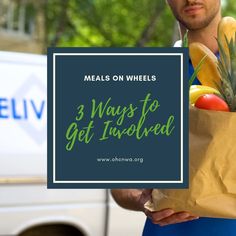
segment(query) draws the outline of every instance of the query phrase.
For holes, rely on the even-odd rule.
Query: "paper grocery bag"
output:
[[[224,112],[203,110],[191,107],[189,118],[189,166],[189,189],[163,190],[154,189],[152,193],[152,202],[148,202],[144,205],[150,210],[159,210],[167,208],[171,208],[177,211],[188,211],[198,216],[226,218],[236,218],[236,113],[232,112]]]

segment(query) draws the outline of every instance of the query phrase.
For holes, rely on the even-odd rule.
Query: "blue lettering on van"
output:
[[[38,119],[41,119],[43,112],[45,101],[42,101],[41,104],[40,108],[38,111],[33,100],[30,100],[31,104],[36,115]]]
[[[5,109],[7,112],[8,108],[7,103],[6,105],[7,99],[5,98],[0,98],[0,118],[8,118],[8,115],[4,114]]]
[[[14,119],[21,119],[21,117],[18,113],[17,115],[16,104],[16,100],[15,99],[11,99],[12,109],[12,115]]]
[[[45,100],[41,100],[40,102],[36,102],[32,99],[19,99],[13,98],[9,99],[5,98],[0,98],[0,119],[7,119],[11,118],[15,120],[26,120],[29,118],[35,118],[39,120],[42,119],[44,113],[45,107]]]

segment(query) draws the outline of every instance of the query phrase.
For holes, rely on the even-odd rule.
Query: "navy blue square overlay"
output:
[[[184,48],[48,48],[48,55],[48,188],[188,188],[188,50]]]

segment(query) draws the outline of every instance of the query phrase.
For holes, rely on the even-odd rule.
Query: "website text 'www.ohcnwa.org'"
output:
[[[142,164],[144,161],[144,159],[139,157],[114,157],[110,158],[97,158],[97,162],[106,163],[110,163],[108,162],[113,163],[138,163]]]

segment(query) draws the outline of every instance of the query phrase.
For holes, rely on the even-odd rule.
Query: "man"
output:
[[[112,194],[117,203],[123,207],[132,210],[141,211],[145,213],[147,217],[146,223],[144,229],[143,236],[192,236],[214,236],[236,236],[236,220],[207,218],[199,218],[188,212],[175,212],[171,209],[164,209],[160,211],[152,212],[149,211],[144,208],[144,203],[151,198],[151,190],[135,189],[112,189]],[[189,43],[194,42],[201,42],[209,48],[216,54],[218,50],[216,39],[217,35],[217,27],[221,17],[221,0],[167,0],[168,3],[174,15],[179,23],[182,38],[187,29],[189,30],[188,35]]]

